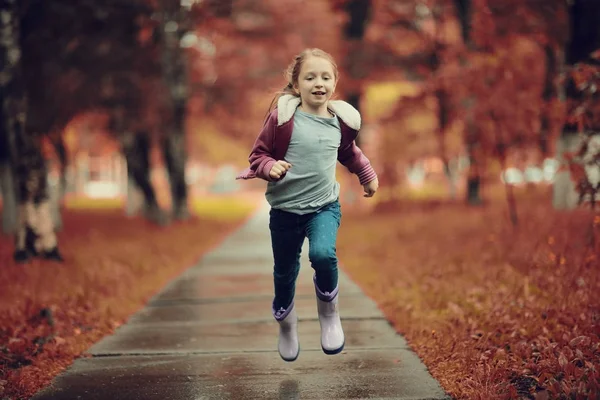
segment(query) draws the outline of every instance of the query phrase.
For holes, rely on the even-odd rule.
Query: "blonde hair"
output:
[[[331,63],[334,73],[335,82],[338,80],[339,74],[337,65],[333,57],[328,53],[318,48],[307,48],[294,57],[293,61],[289,65],[284,73],[287,84],[281,91],[277,92],[268,109],[267,116],[272,110],[281,96],[289,94],[299,97],[299,94],[294,90],[294,86],[298,83],[299,76],[302,66],[306,59],[311,56],[324,58]]]

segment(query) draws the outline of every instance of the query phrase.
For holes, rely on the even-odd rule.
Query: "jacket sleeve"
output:
[[[277,125],[277,110],[274,110],[269,116],[257,138],[249,155],[250,171],[258,177],[268,181],[274,181],[269,175],[270,170],[276,161],[273,157],[273,148],[275,132],[275,129]]]
[[[353,139],[350,143],[339,149],[338,154],[338,161],[344,165],[350,172],[357,175],[362,186],[372,181],[377,178],[377,175],[368,158],[367,158],[356,144]]]

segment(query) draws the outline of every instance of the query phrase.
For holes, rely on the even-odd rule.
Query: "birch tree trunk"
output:
[[[1,74],[3,78],[0,82],[2,96],[1,113],[2,129],[7,140],[12,174],[16,179],[17,219],[14,257],[16,261],[23,262],[34,256],[39,255],[45,258],[62,261],[58,246],[50,211],[50,204],[47,189],[47,177],[45,161],[41,153],[39,137],[25,130],[26,116],[26,96],[22,70],[22,54],[20,40],[20,29],[18,7],[16,0],[0,0],[0,56],[2,68]]]

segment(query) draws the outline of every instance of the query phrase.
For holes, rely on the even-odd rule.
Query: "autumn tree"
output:
[[[559,106],[566,113],[560,139],[560,159],[570,167],[569,186],[563,181],[557,179],[554,192],[554,205],[558,208],[576,206],[567,201],[571,184],[579,194],[578,204],[582,203],[586,196],[590,196],[592,208],[595,206],[595,197],[600,191],[600,125],[600,101],[598,90],[600,83],[600,28],[597,23],[600,13],[600,4],[587,0],[578,0],[569,5],[570,37],[564,52],[564,61],[566,65],[561,70]]]
[[[543,109],[548,109],[544,102],[554,90],[552,77],[554,70],[536,62],[541,58],[554,56],[553,49],[559,47],[566,31],[565,11],[560,2],[540,3],[536,1],[495,3],[482,0],[474,1],[454,1],[464,47],[462,51],[457,52],[458,57],[444,66],[445,83],[454,100],[455,115],[464,121],[465,146],[470,160],[467,184],[467,199],[470,204],[481,203],[480,188],[490,159],[499,160],[502,171],[506,168],[508,154],[517,151],[531,151],[535,147],[546,146],[557,131]],[[461,73],[471,77],[467,82],[460,78]],[[545,75],[546,80],[539,79]]]
[[[144,80],[135,78],[146,75],[148,62],[139,62],[135,66],[133,61],[144,57],[135,40],[138,32],[137,18],[145,13],[149,15],[150,9],[139,2],[105,2],[100,4],[89,1],[83,1],[76,4],[62,1],[50,2],[30,0],[28,9],[23,12],[21,16],[24,28],[23,43],[25,58],[24,66],[28,84],[29,111],[28,126],[31,131],[47,136],[53,145],[61,166],[61,183],[58,194],[64,193],[65,171],[67,163],[65,147],[62,139],[65,126],[76,116],[90,111],[102,109],[111,114],[122,108],[133,109],[141,100],[139,84]],[[139,119],[134,111],[132,118]]]
[[[283,73],[293,57],[307,47],[318,47],[333,54],[337,59],[341,52],[339,47],[341,28],[335,17],[328,0],[313,0],[308,8],[303,2],[284,2],[276,0],[254,0],[250,1],[211,1],[197,3],[192,9],[197,41],[189,54],[191,79],[194,96],[200,97],[199,101],[205,116],[218,121],[220,133],[250,144],[260,129],[260,124],[272,99],[285,85]],[[253,129],[247,121],[256,121],[257,125]],[[345,83],[341,81],[339,88],[343,87]]]
[[[368,43],[364,40],[366,31],[371,18],[373,5],[371,0],[333,0],[333,10],[342,13],[344,20],[342,27],[342,37],[344,50],[342,57],[341,67],[344,78],[344,97],[346,101],[360,111],[364,80],[370,72],[366,55]],[[356,139],[357,145],[361,146],[361,136]]]
[[[390,100],[396,103],[390,108],[390,112],[378,121],[381,128],[381,143],[382,178],[386,186],[393,188],[400,183],[400,170],[423,157],[441,156],[447,167],[450,163],[446,155],[450,153],[458,154],[458,150],[441,139],[449,124],[448,96],[436,75],[445,61],[446,48],[452,44],[452,39],[447,30],[447,21],[451,18],[445,17],[449,10],[444,1],[373,1],[373,14],[366,35],[367,61],[363,63],[369,66],[368,83],[404,81],[418,89],[411,94]]]
[[[15,259],[21,262],[38,253],[46,257],[60,259],[51,218],[46,163],[40,149],[42,137],[48,137],[53,144],[63,169],[67,161],[61,134],[66,124],[75,116],[93,110],[102,110],[110,116],[108,128],[122,145],[132,179],[145,195],[147,214],[158,223],[164,220],[149,179],[149,147],[153,137],[164,137],[166,163],[170,174],[176,217],[185,217],[187,210],[185,182],[183,173],[182,112],[185,108],[177,98],[173,101],[152,101],[166,91],[161,88],[173,83],[168,70],[170,62],[179,65],[170,54],[166,44],[160,48],[157,43],[167,43],[164,39],[145,41],[142,34],[143,22],[149,20],[154,10],[142,1],[134,2],[111,1],[99,4],[87,1],[77,3],[32,0],[18,4],[8,1],[2,4],[8,18],[3,18],[4,49],[7,71],[11,78],[3,89],[4,127],[2,131],[4,166],[9,160],[11,168],[4,168],[3,181],[4,213],[3,223],[6,231],[10,231],[11,200],[16,197],[19,206]],[[177,82],[175,92],[183,85]],[[160,55],[166,55],[162,65]],[[18,190],[10,191],[14,185]]]
[[[161,148],[170,183],[174,219],[185,218],[189,215],[187,208],[187,189],[184,172],[186,163],[184,125],[187,109],[187,67],[182,48],[182,41],[191,28],[187,16],[190,7],[182,7],[179,2],[116,1],[99,4],[84,1],[75,7],[71,4],[56,2],[46,6],[47,10],[43,21],[49,30],[55,28],[57,23],[76,14],[77,24],[72,25],[54,40],[57,54],[62,54],[61,67],[55,68],[48,80],[62,82],[64,89],[60,94],[65,97],[60,111],[66,115],[65,121],[86,110],[104,111],[109,117],[109,123],[105,128],[120,144],[126,160],[130,184],[142,193],[144,201],[144,214],[151,220],[158,223],[167,223],[168,217],[159,207],[155,191],[150,181],[150,150],[155,144]],[[53,60],[48,54],[38,53],[36,57],[48,63]],[[39,24],[35,31],[39,38],[42,31]],[[49,96],[38,96],[36,98],[45,99]]]
[[[185,180],[185,169],[187,157],[185,149],[185,122],[190,88],[188,76],[188,63],[182,47],[190,47],[197,38],[191,32],[193,28],[189,12],[192,5],[182,6],[179,1],[167,0],[162,0],[159,5],[160,15],[160,23],[157,30],[160,48],[160,63],[163,81],[167,88],[167,97],[166,101],[168,112],[162,124],[163,134],[162,148],[171,190],[172,210],[173,217],[177,219],[184,219],[189,217],[187,184]],[[186,40],[192,42],[186,44]]]
[[[17,226],[15,238],[15,260],[24,261],[32,254],[40,254],[45,258],[62,260],[59,250],[50,211],[50,205],[46,173],[46,165],[41,150],[39,134],[28,129],[27,121],[28,113],[28,98],[25,68],[26,56],[23,51],[23,38],[26,34],[27,26],[21,22],[22,13],[29,11],[30,4],[18,3],[10,0],[0,2],[2,44],[0,48],[2,55],[3,78],[2,83],[2,132],[1,137],[8,150],[8,159],[11,167],[8,175],[14,180],[5,184],[4,198],[9,197],[11,186],[14,191],[17,205]]]

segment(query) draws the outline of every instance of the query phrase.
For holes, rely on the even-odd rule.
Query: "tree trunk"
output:
[[[439,131],[438,136],[440,147],[440,157],[444,166],[444,171],[449,187],[450,197],[455,200],[457,191],[456,184],[456,178],[452,170],[446,148],[445,135],[448,124],[449,118],[448,96],[446,92],[443,88],[438,87],[435,92],[438,102],[438,111]]]
[[[480,134],[476,125],[474,114],[474,108],[476,105],[476,98],[472,96],[465,99],[465,110],[466,114],[465,121],[465,143],[469,162],[467,180],[466,200],[469,205],[481,205],[483,202],[481,196],[482,174],[483,167],[482,162],[482,158],[480,146]]]
[[[471,26],[472,4],[472,0],[454,0],[455,5],[457,12],[457,16],[460,23],[463,41],[469,48],[471,45]]]
[[[171,191],[172,215],[173,219],[185,219],[189,217],[187,184],[185,178],[185,168],[187,160],[187,155],[185,151],[185,121],[189,91],[185,56],[180,46],[180,37],[185,33],[187,20],[187,11],[176,3],[164,3],[163,8],[163,15],[161,27],[162,51],[162,66],[163,78],[168,88],[170,108],[170,121],[166,125],[167,130],[162,145],[164,158],[167,169]],[[177,29],[165,29],[174,22],[176,23]]]
[[[564,157],[565,153],[575,153],[580,148],[581,142],[581,137],[574,131],[570,132],[564,131],[557,140],[555,157],[560,163],[560,167],[553,179],[552,202],[554,208],[560,210],[571,210],[577,207],[578,194],[568,167],[567,161]]]
[[[496,138],[496,152],[501,164],[501,171],[506,171],[507,165],[506,161],[507,155],[507,144],[503,134],[503,128],[492,110],[490,117],[493,122]],[[511,222],[514,227],[518,225],[518,217],[515,198],[512,184],[509,184],[505,179],[504,184],[506,197],[509,209],[509,214]]]
[[[350,0],[346,5],[346,12],[348,16],[348,21],[344,28],[344,37],[351,45],[345,59],[346,68],[349,72],[350,82],[346,83],[347,90],[346,97],[347,102],[360,111],[360,104],[362,92],[362,88],[361,81],[367,74],[364,58],[361,51],[363,44],[364,35],[370,18],[371,10],[371,0]],[[361,147],[361,138],[359,134],[356,140],[357,146]]]
[[[1,71],[4,78],[2,82],[2,128],[8,144],[9,158],[13,176],[16,180],[14,187],[18,206],[14,257],[16,261],[23,262],[36,255],[40,255],[45,258],[62,261],[50,212],[45,161],[42,154],[38,135],[25,131],[26,119],[26,96],[22,68],[22,55],[20,41],[20,28],[17,4],[14,0],[6,0],[0,3],[1,20],[0,59],[5,60]]]
[[[56,231],[62,229],[62,209],[67,186],[67,168],[68,162],[67,157],[67,153],[62,134],[57,133],[57,136],[51,138],[51,142],[58,158],[60,165],[59,180],[57,186],[51,195],[52,213],[52,217]]]
[[[481,205],[483,202],[481,196],[482,174],[482,170],[481,159],[478,147],[479,145],[477,140],[467,138],[467,150],[469,161],[469,165],[467,179],[467,203],[471,205]],[[471,116],[467,116],[467,137],[474,135],[475,127]]]
[[[7,126],[3,122],[0,126],[0,194],[2,198],[2,231],[6,234],[14,234],[16,231],[16,226],[17,222],[16,217],[17,214],[16,209],[15,186],[12,168],[10,161],[11,156],[9,150],[9,144],[6,130]],[[4,101],[4,97],[2,97],[2,102]]]
[[[150,174],[150,139],[146,133],[142,132],[126,132],[122,137],[122,150],[127,163],[127,173],[130,179],[141,192],[144,199],[144,215],[151,221],[161,225],[167,224],[168,220],[165,214],[159,207],[154,189],[151,183]]]
[[[456,199],[458,194],[459,168],[458,165],[458,158],[451,159],[445,158],[447,159],[443,159],[445,175],[447,179],[449,194],[451,199]]]
[[[233,10],[233,0],[208,0],[208,7],[211,11],[214,16],[218,18],[228,18],[232,16]]]
[[[16,233],[16,229],[17,221],[16,217],[17,213],[17,203],[15,195],[15,185],[13,176],[12,167],[6,159],[5,161],[0,162],[0,190],[2,197],[2,226],[4,234],[12,234]]]
[[[448,184],[450,197],[455,200],[457,193],[457,180],[449,159],[447,152],[445,139],[446,131],[450,121],[450,109],[449,105],[450,101],[447,90],[439,79],[436,79],[437,85],[433,91],[437,99],[438,110],[438,138],[440,149],[440,157],[444,167],[444,171]],[[432,7],[434,19],[435,29],[433,34],[434,48],[431,63],[432,74],[435,78],[438,74],[442,62],[441,58],[445,46],[444,45],[443,30],[439,28],[444,22],[445,8],[443,4]]]
[[[596,50],[600,47],[600,26],[597,24],[600,19],[600,3],[596,0],[575,0],[567,3],[571,4],[569,8],[570,34],[571,33],[566,52],[566,64],[571,65],[589,59],[590,53]]]
[[[564,65],[561,57],[556,64],[559,73],[563,74],[568,67],[580,62],[594,62],[590,57],[590,53],[600,48],[600,27],[597,22],[600,18],[600,3],[594,0],[576,0],[567,5],[569,14],[570,36],[567,42],[564,54]],[[563,126],[557,145],[557,157],[561,162],[561,168],[556,175],[553,184],[553,206],[557,209],[571,209],[577,206],[577,193],[570,172],[566,167],[563,153],[577,151],[581,142],[581,138],[578,134],[581,127],[567,121]],[[577,104],[583,95],[576,87],[571,77],[565,76],[563,87],[559,87],[559,100],[564,101],[571,101]],[[592,127],[583,127],[588,129]]]
[[[353,91],[351,92],[346,94],[346,101],[360,112],[360,108],[361,94],[359,91]],[[362,144],[361,135],[358,135],[355,140],[356,145],[360,148]]]
[[[344,30],[344,37],[349,40],[356,40],[360,41],[363,39],[367,24],[369,20],[371,12],[371,0],[350,0],[346,5],[346,11],[349,18]]]
[[[172,208],[172,212],[173,218],[180,220],[189,218],[189,213],[187,200],[188,196],[187,184],[185,178],[185,162],[186,158],[185,145],[185,137],[181,134],[172,134],[164,138],[163,151],[171,190]]]
[[[542,99],[546,106],[541,115],[540,139],[539,144],[540,150],[544,158],[549,154],[549,138],[551,135],[550,116],[550,112],[549,108],[553,98],[557,96],[556,84],[557,72],[557,59],[553,45],[548,44],[544,46],[546,66],[546,72],[544,88]]]
[[[18,220],[16,236],[16,245],[15,260],[24,261],[30,257],[40,255],[45,258],[63,261],[58,250],[58,245],[53,223],[51,207],[51,200],[49,195],[46,163],[41,152],[39,137],[29,132],[21,132],[20,137],[15,137],[17,159],[13,162],[17,186],[18,212]]]
[[[126,216],[132,217],[136,215],[141,212],[144,207],[144,201],[143,196],[132,175],[131,169],[127,167],[126,199],[125,212]]]
[[[479,174],[476,170],[476,168],[472,171],[470,166],[469,174],[467,180],[467,200],[468,204],[473,205],[482,205],[482,200],[480,196],[481,178]]]

